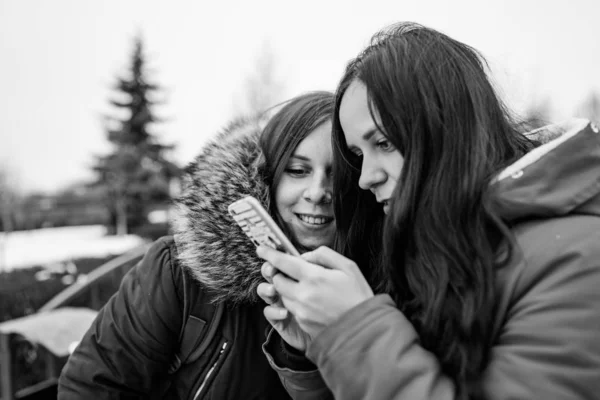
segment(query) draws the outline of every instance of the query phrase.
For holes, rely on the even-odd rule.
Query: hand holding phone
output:
[[[236,201],[228,206],[228,211],[245,233],[256,246],[263,245],[268,246],[280,251],[297,256],[301,256],[297,250],[257,199],[251,196],[249,196]]]

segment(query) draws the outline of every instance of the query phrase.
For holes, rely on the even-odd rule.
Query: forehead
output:
[[[366,86],[359,80],[354,80],[349,86],[343,96],[341,101],[339,115],[341,125],[348,142],[354,141],[351,139],[373,128],[375,124],[372,118],[369,108],[369,103]]]
[[[332,155],[331,133],[332,125],[331,121],[326,121],[320,125],[311,132],[299,143],[294,152],[294,155],[303,155],[312,158],[316,156],[328,156]]]

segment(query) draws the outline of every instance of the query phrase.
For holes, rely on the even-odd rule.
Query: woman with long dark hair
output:
[[[336,399],[596,399],[600,392],[600,138],[597,127],[585,120],[572,120],[524,135],[490,84],[485,62],[476,50],[439,32],[414,24],[403,22],[375,35],[370,46],[349,64],[337,90],[333,131],[334,153],[334,208],[338,232],[335,251],[324,247],[297,258],[262,248],[258,254],[267,261],[262,272],[274,284],[260,284],[259,295],[271,303],[266,291],[277,292],[291,315],[271,304],[264,312],[285,341],[290,326],[299,325],[312,339],[305,353],[318,367]]]

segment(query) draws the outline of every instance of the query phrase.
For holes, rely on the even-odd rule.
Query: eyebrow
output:
[[[368,141],[380,130],[376,127],[373,127],[365,132],[361,137],[363,141]],[[352,151],[356,150],[359,148],[357,146],[353,145],[349,146],[348,145],[348,149]]]
[[[310,161],[310,158],[302,155],[297,155],[295,154],[290,157],[293,158],[303,161]]]
[[[371,139],[379,130],[377,127],[373,127],[362,135],[362,139],[365,141],[367,141]]]

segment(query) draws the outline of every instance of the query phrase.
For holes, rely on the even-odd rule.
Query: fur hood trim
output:
[[[268,209],[270,195],[263,173],[264,157],[259,146],[259,138],[267,120],[245,118],[233,122],[209,141],[188,168],[183,182],[181,195],[175,202],[175,211],[173,221],[174,236],[178,251],[178,259],[182,266],[190,272],[194,279],[211,292],[215,302],[227,302],[238,304],[259,301],[255,288],[263,279],[260,272],[263,262],[256,254],[254,246],[227,211],[229,204],[245,196],[254,196]]]

